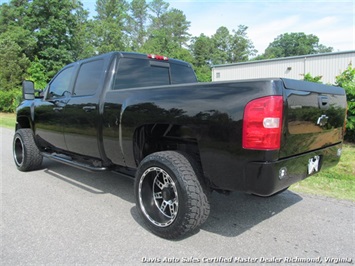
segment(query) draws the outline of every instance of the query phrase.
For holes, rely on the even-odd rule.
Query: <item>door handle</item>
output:
[[[87,112],[89,112],[96,109],[96,106],[84,106],[82,109]]]
[[[327,96],[325,95],[320,95],[322,96],[318,96],[318,100],[319,106],[321,109],[325,109],[329,106],[327,106],[329,102],[329,100]]]

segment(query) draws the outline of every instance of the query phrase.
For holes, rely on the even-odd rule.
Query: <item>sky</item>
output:
[[[344,51],[355,50],[355,0],[324,1],[310,0],[273,0],[269,1],[265,0],[171,0],[164,0],[169,3],[171,8],[176,8],[182,10],[191,24],[189,32],[192,36],[198,36],[202,33],[209,36],[213,35],[219,27],[223,26],[227,27],[230,31],[238,29],[238,25],[244,25],[248,27],[247,32],[247,36],[253,43],[258,52],[257,54],[262,54],[270,43],[278,36],[285,33],[298,32],[303,32],[307,34],[314,34],[320,39],[319,43],[324,45],[333,47],[335,52],[340,51]],[[95,1],[83,0],[84,7],[93,13],[95,9]]]
[[[298,32],[303,32],[307,34],[314,34],[320,39],[320,43],[324,45],[333,47],[335,52],[340,51],[344,51],[355,50],[355,0],[324,1],[310,0],[278,0],[280,1],[273,0],[269,1],[265,0],[224,0],[220,1],[216,0],[164,0],[169,3],[171,8],[181,9],[191,23],[189,33],[193,36],[198,36],[202,33],[209,36],[213,35],[219,27],[223,26],[227,27],[230,31],[238,29],[238,25],[244,25],[248,27],[247,32],[247,36],[253,43],[259,54],[262,54],[269,44],[278,36],[285,33]],[[82,0],[85,9],[89,10],[92,17],[95,11],[95,0]],[[0,0],[0,4],[9,1]]]
[[[249,38],[253,43],[259,54],[263,53],[266,48],[275,38],[281,34],[295,32],[303,32],[307,34],[313,34],[319,37],[320,43],[334,48],[334,51],[342,51],[355,50],[355,1],[316,1],[312,0],[304,1],[293,1],[289,0],[279,1],[243,1],[239,0],[211,1],[207,0],[203,1],[193,0],[190,1],[176,0],[174,1],[169,1],[172,7],[182,10],[186,15],[191,24],[190,32],[193,36],[197,36],[202,33],[209,36],[215,33],[220,26],[226,26],[230,31],[238,28],[238,25],[244,25],[248,27],[247,33]]]

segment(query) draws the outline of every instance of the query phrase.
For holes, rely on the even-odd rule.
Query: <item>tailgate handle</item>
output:
[[[319,107],[322,109],[327,108],[328,106],[329,101],[327,96],[323,95],[319,96],[318,95],[318,99]]]

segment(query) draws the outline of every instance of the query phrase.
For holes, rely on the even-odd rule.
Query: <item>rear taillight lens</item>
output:
[[[242,144],[244,149],[269,150],[276,150],[280,149],[282,129],[283,101],[283,96],[268,96],[266,97],[260,98],[253,100],[247,104],[244,111],[243,124],[243,139]]]

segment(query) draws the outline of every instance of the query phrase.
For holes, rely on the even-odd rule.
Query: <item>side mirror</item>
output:
[[[35,97],[34,92],[35,94],[34,83],[32,81],[26,80],[22,82],[22,89],[23,99],[28,100],[33,100]]]

